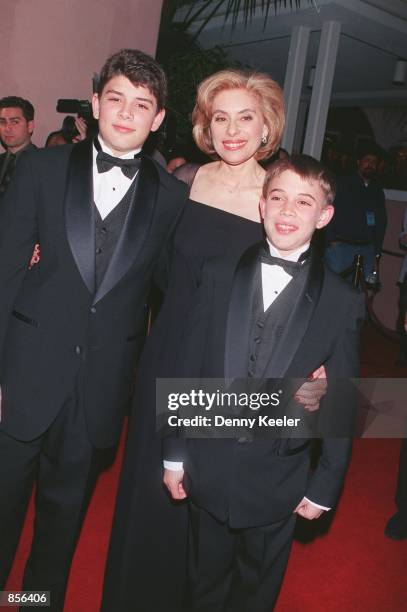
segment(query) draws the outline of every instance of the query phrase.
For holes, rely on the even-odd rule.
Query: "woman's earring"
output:
[[[262,145],[263,145],[267,144],[268,140],[268,136],[266,135],[264,135],[261,140]]]

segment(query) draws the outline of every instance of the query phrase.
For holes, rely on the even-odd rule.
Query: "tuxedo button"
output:
[[[264,323],[260,321],[258,323],[257,321],[257,326],[262,329],[264,327]]]
[[[96,313],[96,309],[95,307],[91,307],[90,310],[91,313],[94,314]]]
[[[258,337],[254,339],[254,341],[256,344],[260,343],[261,339],[262,338]]]
[[[256,358],[255,355],[251,354],[253,355],[250,355],[250,361],[253,362],[257,359]]]
[[[96,249],[96,254],[98,255],[102,253],[102,249],[100,247]]]
[[[80,355],[82,352],[82,347],[78,345],[76,345],[74,350],[76,355]]]

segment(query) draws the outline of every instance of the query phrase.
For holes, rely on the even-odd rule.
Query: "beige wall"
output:
[[[56,100],[60,98],[90,98],[92,73],[99,71],[107,56],[123,47],[138,48],[150,54],[155,53],[162,4],[162,0],[1,0],[0,33],[0,56],[2,60],[0,83],[0,97],[7,95],[18,95],[30,99],[36,110],[36,126],[33,142],[42,147],[48,132],[59,128],[63,116],[55,112]]]

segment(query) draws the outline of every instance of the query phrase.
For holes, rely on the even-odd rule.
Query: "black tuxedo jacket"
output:
[[[136,192],[128,212],[121,235],[105,275],[99,287],[95,288],[95,231],[92,178],[92,143],[85,141],[78,144],[24,153],[18,163],[15,176],[0,208],[0,382],[3,396],[1,428],[21,440],[34,439],[48,427],[65,401],[75,393],[84,404],[90,441],[99,448],[115,444],[128,403],[136,358],[144,338],[148,296],[153,266],[183,208],[186,198],[186,187],[168,174],[149,158],[144,158],[139,172]],[[36,242],[41,246],[41,261],[28,271],[28,264]]]
[[[310,477],[310,449],[306,439],[296,438],[277,440],[266,437],[250,439],[165,439],[164,455],[167,460],[183,461],[186,474],[185,485],[192,500],[221,520],[228,520],[232,527],[252,527],[281,520],[291,514],[304,495],[321,506],[332,507],[337,500],[350,456],[351,444],[349,438],[324,438],[322,454],[316,471]],[[328,411],[332,397],[340,388],[346,402],[353,394],[347,394],[338,379],[358,376],[359,361],[358,357],[359,331],[364,312],[362,296],[339,277],[326,268],[316,256],[312,254],[306,286],[293,307],[283,334],[262,375],[266,389],[272,390],[274,379],[286,379],[284,397],[289,391],[292,378],[305,378],[323,363],[327,371],[329,392],[324,400]],[[256,245],[245,253],[236,270],[226,321],[225,336],[219,340],[218,348],[224,356],[223,374],[227,379],[248,377],[249,340],[256,268],[260,265],[259,252],[261,245]],[[206,341],[211,331],[208,322],[214,314],[209,306],[201,308],[201,321],[195,317],[189,343],[186,338],[185,362],[192,368],[194,362],[216,360],[216,356],[204,355],[198,347],[215,345]],[[200,283],[206,286],[205,293],[210,296],[211,280]],[[283,384],[278,380],[274,390]],[[325,409],[324,405],[320,412],[321,419]],[[208,266],[205,273],[210,276]]]

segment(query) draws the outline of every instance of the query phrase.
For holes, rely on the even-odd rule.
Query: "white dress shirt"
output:
[[[128,190],[131,184],[135,179],[138,173],[131,179],[124,175],[120,167],[112,167],[108,172],[99,173],[96,164],[97,149],[93,144],[93,184],[94,202],[103,221],[109,214],[120,202]],[[100,135],[98,137],[102,150],[106,153],[114,157],[118,157],[106,145]],[[123,159],[132,159],[142,149],[135,149],[119,157]]]
[[[264,310],[265,312],[278,296],[285,288],[293,277],[289,274],[278,265],[271,265],[263,262],[261,265],[263,304]],[[271,255],[287,261],[297,262],[301,254],[307,250],[309,246],[309,243],[300,247],[299,249],[287,256],[283,256],[267,239],[267,241]]]

